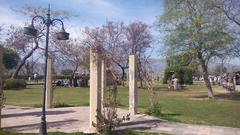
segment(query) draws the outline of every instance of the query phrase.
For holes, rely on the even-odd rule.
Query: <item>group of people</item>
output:
[[[56,82],[56,86],[59,87],[67,87],[71,86],[70,80],[64,79],[66,80],[59,80]]]
[[[222,86],[227,89],[231,91],[234,91],[235,89],[235,85],[240,85],[240,77],[239,73],[234,73],[236,74],[224,74],[221,76],[217,76],[211,75],[209,76],[209,80],[212,85],[217,85]]]
[[[236,86],[238,86],[237,89],[240,88],[240,74],[239,72],[235,73],[229,74],[226,73],[220,76],[219,74],[219,76],[215,75],[209,75],[209,77],[208,78],[212,86],[213,85],[217,85],[222,86],[228,90],[231,91],[235,91],[236,89]],[[168,89],[171,90],[177,90],[181,88],[181,86],[178,79],[176,78],[174,72],[173,74],[169,76],[168,81]],[[193,80],[197,80],[202,81],[204,80],[203,77],[195,77],[197,76],[193,77]]]
[[[177,90],[181,89],[181,84],[180,86],[179,81],[176,77],[175,74],[173,74],[169,76],[168,81],[168,89],[171,90]]]
[[[59,80],[56,82],[56,86],[59,87],[87,87],[88,85],[88,79],[79,79],[75,78],[73,79],[69,79]]]

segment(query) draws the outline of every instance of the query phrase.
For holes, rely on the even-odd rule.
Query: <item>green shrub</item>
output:
[[[193,84],[193,78],[192,80],[193,71],[189,68],[185,68],[184,73],[184,79],[183,77],[184,84]]]
[[[16,90],[26,88],[26,81],[22,79],[6,79],[3,83],[4,90],[10,90],[12,89]]]
[[[172,73],[173,71],[174,73],[175,74],[177,79],[178,79],[180,84],[193,84],[193,82],[192,78],[193,72],[191,68],[182,66],[171,66],[173,67],[168,67],[165,69],[163,81],[164,84],[167,84],[167,81],[170,76]]]
[[[3,55],[3,65],[4,65],[6,69],[12,69],[16,68],[20,59],[19,55],[18,57],[17,51],[16,53],[14,50],[8,48],[4,48]]]
[[[155,103],[148,108],[146,113],[150,115],[157,116],[161,116],[162,114],[161,109],[161,105],[159,103]]]

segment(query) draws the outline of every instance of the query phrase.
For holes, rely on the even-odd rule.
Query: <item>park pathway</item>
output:
[[[176,135],[240,135],[240,128],[235,128],[216,126],[195,125],[189,124],[185,124],[163,120],[150,116],[144,114],[140,114],[135,116],[131,116],[131,120],[123,123],[117,130],[127,129],[140,131],[147,132],[166,133]],[[47,115],[48,131],[73,132],[84,132],[88,130],[88,126],[89,108],[87,107],[69,107],[67,108],[56,108],[47,110]],[[7,130],[26,133],[33,132],[37,133],[39,129],[39,125],[41,112],[41,108],[34,108],[11,106],[6,105],[3,109],[2,124],[4,130]],[[120,117],[127,114],[128,112],[127,110],[119,109],[119,115]]]

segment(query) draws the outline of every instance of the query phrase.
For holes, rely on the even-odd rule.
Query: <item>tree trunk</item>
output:
[[[142,64],[139,58],[137,64],[138,80],[140,80],[140,84],[139,88],[143,88],[143,73],[142,75],[143,69]],[[140,58],[140,56],[137,57]]]
[[[203,76],[205,84],[208,90],[208,98],[214,98],[213,92],[210,81],[209,80],[208,75],[208,71],[206,63],[202,56],[202,55],[199,51],[198,53],[198,58],[200,62],[203,72]]]
[[[122,86],[125,86],[125,84],[124,80],[126,75],[125,70],[125,69],[129,68],[127,66],[123,66],[119,63],[113,59],[112,59],[114,63],[115,63],[121,68],[122,72],[121,81],[122,79]]]
[[[125,81],[124,83],[126,73],[125,72],[125,68],[123,67],[121,67],[122,73],[121,79],[122,81],[122,86],[125,86]]]
[[[71,79],[70,80],[71,86],[74,86],[75,74],[78,68],[78,65],[76,65],[74,70],[73,71],[71,75]]]
[[[140,81],[140,88],[143,88],[143,78],[142,71],[141,67],[142,69],[140,61],[137,67],[138,77],[138,78]]]
[[[25,63],[26,61],[33,53],[39,46],[38,47],[38,42],[35,38],[34,40],[35,44],[34,48],[32,48],[32,50],[23,58],[21,62],[18,66],[16,70],[14,72],[11,77],[11,79],[13,79],[17,78],[19,72]]]
[[[140,78],[140,88],[143,88],[143,80],[144,79]]]
[[[224,58],[222,58],[221,61],[221,72],[220,70],[221,73],[221,77],[223,75],[224,65]]]

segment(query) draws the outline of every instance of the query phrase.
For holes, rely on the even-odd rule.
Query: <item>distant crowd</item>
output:
[[[56,83],[55,83],[57,87],[88,87],[88,83],[89,79],[88,77],[83,78],[79,78],[75,77],[77,78],[74,77],[73,79],[64,79],[56,81]]]
[[[209,77],[208,77],[211,84],[213,85],[217,85],[222,86],[227,89],[231,91],[234,91],[235,90],[235,86],[238,85],[240,85],[240,74],[238,73],[230,74],[224,73],[226,74],[221,75],[223,76],[209,75]],[[203,81],[203,77],[198,78],[194,77],[194,80],[197,80],[195,79]]]

